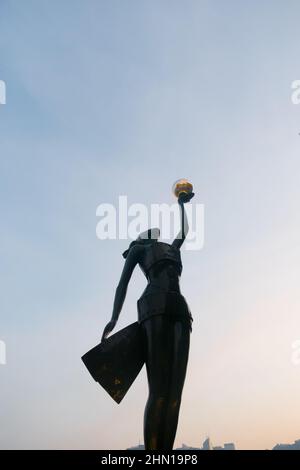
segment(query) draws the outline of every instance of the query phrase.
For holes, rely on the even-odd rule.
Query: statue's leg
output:
[[[164,427],[164,440],[166,447],[172,449],[176,435],[183,388],[185,380],[188,360],[190,340],[190,325],[189,320],[175,320],[174,318],[172,331],[173,335],[173,348],[171,354],[169,376],[169,390]]]
[[[143,322],[143,329],[145,337],[146,357],[146,365],[149,389],[149,397],[145,408],[144,421],[144,438],[146,450],[172,450],[176,433],[183,386],[184,385],[189,349],[189,340],[190,334],[188,321],[177,320],[164,315],[156,315]]]

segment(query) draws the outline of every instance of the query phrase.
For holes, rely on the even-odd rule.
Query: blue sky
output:
[[[292,341],[300,339],[299,294],[299,158],[300,106],[291,105],[291,82],[299,78],[299,3],[295,1],[239,1],[113,0],[51,0],[0,0],[0,79],[7,83],[7,104],[0,107],[1,231],[0,238],[2,287],[0,337],[7,345],[7,366],[0,366],[0,446],[6,448],[124,448],[142,440],[142,415],[147,396],[146,375],[143,371],[119,407],[89,378],[80,361],[81,355],[96,344],[111,313],[114,292],[123,264],[121,254],[129,243],[125,240],[101,241],[96,238],[96,208],[101,202],[117,203],[119,195],[127,195],[129,203],[172,203],[172,182],[181,177],[191,178],[196,194],[194,201],[205,205],[205,246],[200,252],[183,252],[182,290],[190,305],[194,318],[190,359],[176,442],[198,445],[208,433],[215,443],[234,440],[240,448],[267,448],[279,441],[292,441],[299,437],[299,368],[290,362]],[[136,320],[136,301],[145,284],[142,274],[136,270],[117,328]]]

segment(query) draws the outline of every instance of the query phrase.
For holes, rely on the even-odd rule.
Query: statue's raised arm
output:
[[[189,228],[188,221],[185,208],[184,209],[184,204],[188,202],[194,197],[194,193],[192,192],[190,193],[181,193],[178,198],[178,202],[180,209],[180,230],[173,242],[172,245],[173,246],[179,249],[180,249],[187,235]]]

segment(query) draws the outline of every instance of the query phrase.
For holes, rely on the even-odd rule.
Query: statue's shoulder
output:
[[[139,244],[135,244],[137,245],[132,246],[129,251],[128,253],[128,257],[132,258],[130,259],[134,259],[138,262],[139,262],[144,252],[144,248],[143,245]]]

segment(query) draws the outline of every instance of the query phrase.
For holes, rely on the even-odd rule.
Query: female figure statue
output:
[[[182,270],[180,250],[188,230],[188,223],[184,206],[194,195],[193,193],[181,193],[178,198],[181,215],[181,226],[180,231],[172,244],[163,243],[158,241],[160,233],[159,229],[151,229],[141,234],[137,240],[133,241],[123,255],[126,260],[120,280],[116,290],[111,321],[106,326],[103,332],[102,341],[112,331],[116,324],[125,299],[128,284],[135,266],[139,264],[147,279],[148,283],[144,292],[138,301],[138,321],[142,331],[145,359],[149,390],[149,394],[144,413],[144,441],[146,450],[172,450],[177,428],[182,392],[185,380],[193,318],[185,299],[180,291],[179,280]]]

